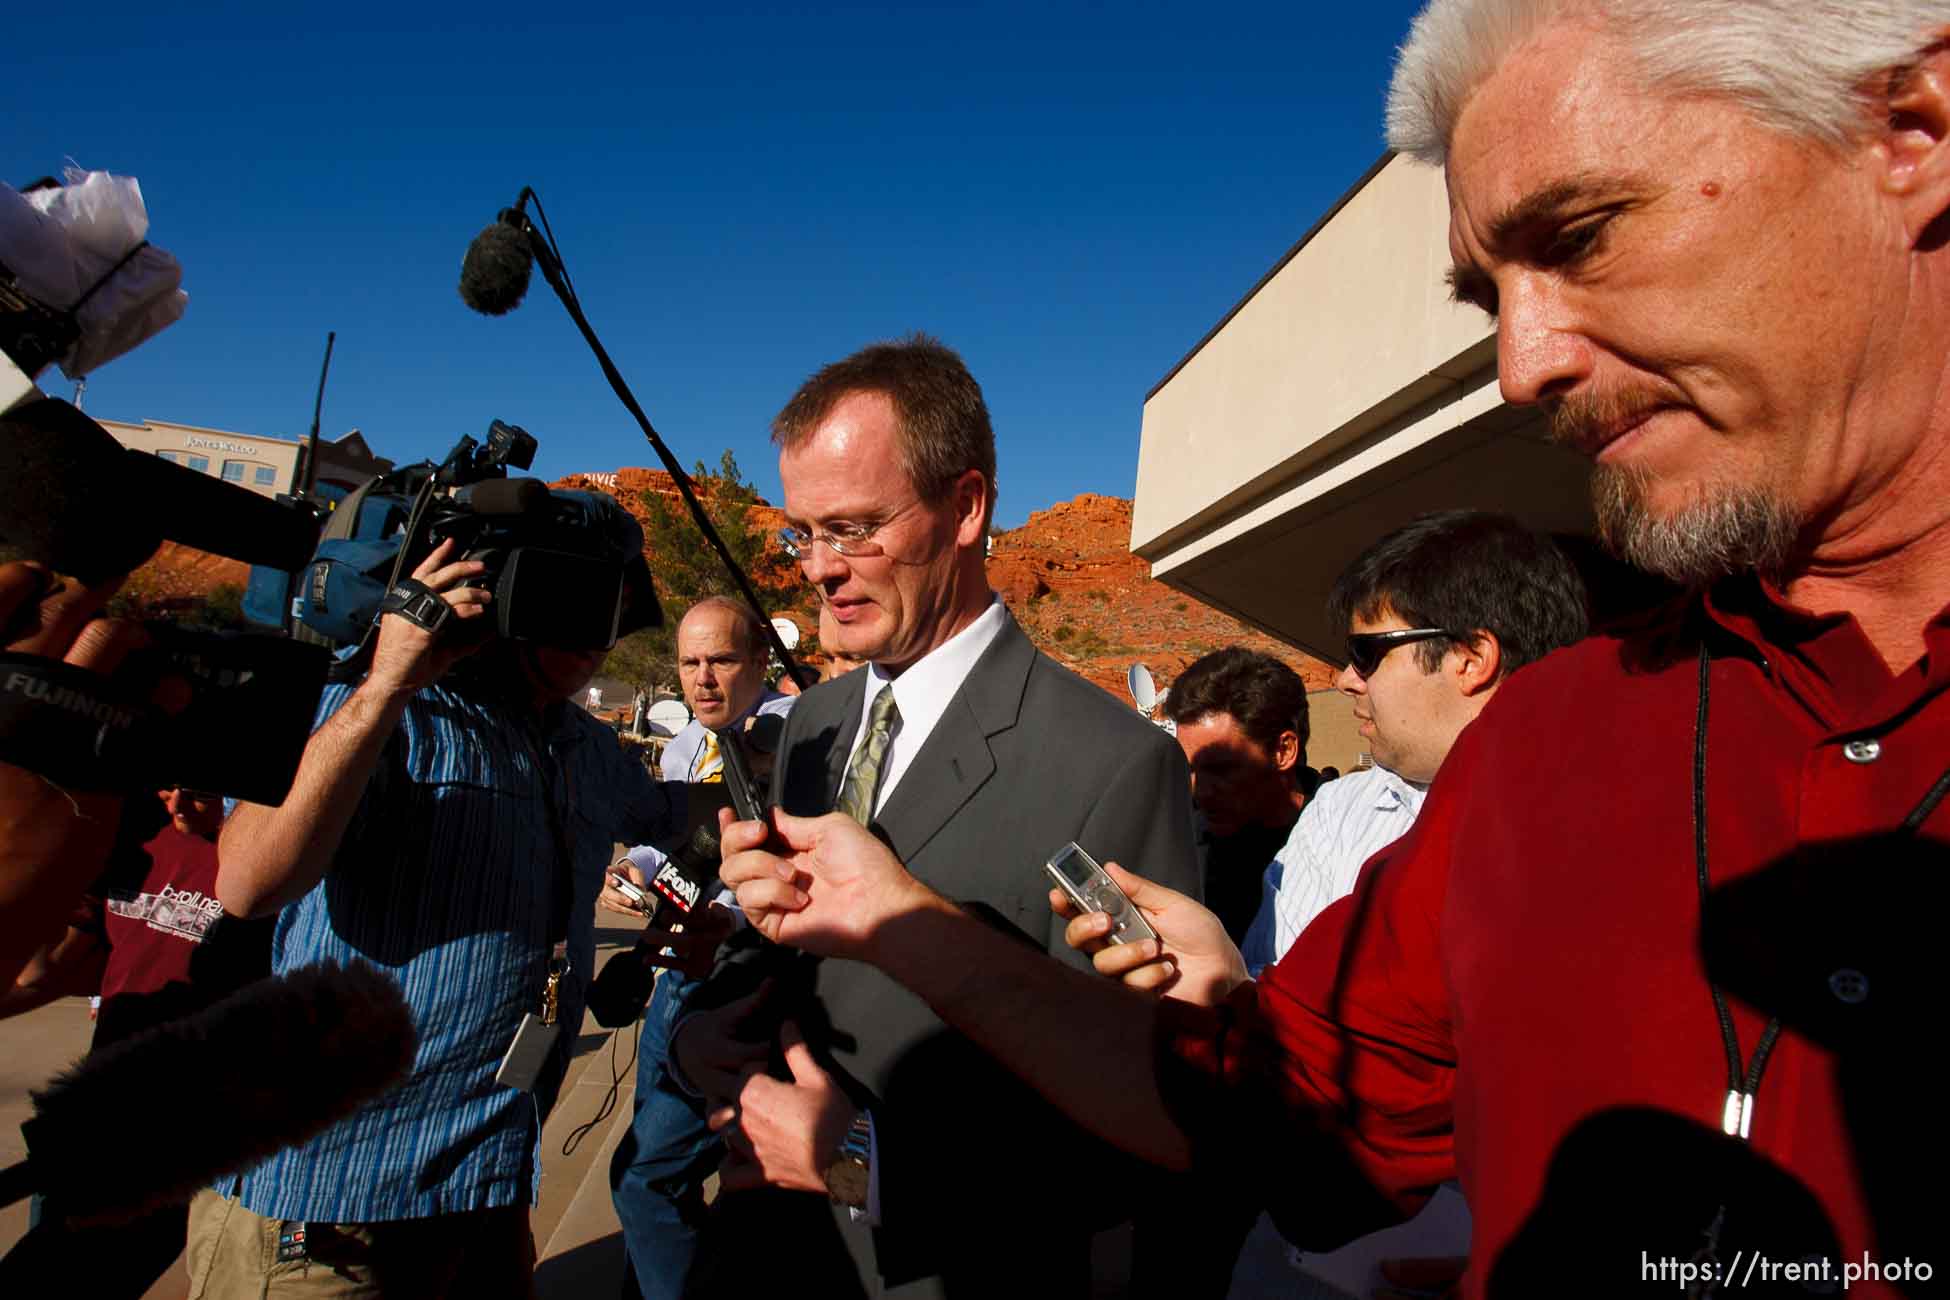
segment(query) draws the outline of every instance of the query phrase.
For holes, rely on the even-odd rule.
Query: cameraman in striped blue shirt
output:
[[[326,958],[371,963],[393,975],[406,993],[420,1036],[413,1072],[399,1088],[309,1141],[201,1194],[192,1208],[188,1257],[195,1296],[520,1297],[531,1294],[535,1249],[527,1218],[539,1188],[540,1134],[574,1047],[594,958],[593,909],[615,841],[646,842],[683,825],[681,794],[658,783],[619,747],[612,733],[573,704],[606,654],[480,637],[489,593],[463,584],[484,570],[444,541],[413,574],[452,611],[424,623],[396,612],[382,616],[371,668],[359,684],[328,686],[293,791],[279,808],[239,805],[220,839],[219,896],[236,915],[278,914],[272,962],[278,972]],[[626,560],[640,564],[641,532],[621,509],[598,497],[600,519]],[[513,1084],[503,1056],[531,1064]]]

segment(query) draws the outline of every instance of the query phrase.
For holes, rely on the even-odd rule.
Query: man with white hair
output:
[[[782,942],[866,956],[1099,1133],[1154,1159],[1253,1177],[1285,1230],[1318,1242],[1402,1212],[1459,1172],[1475,1218],[1469,1295],[1781,1287],[1886,1295],[1930,1280],[1934,1223],[1892,1173],[1921,1159],[1908,1053],[1931,1012],[1923,927],[1939,923],[1950,752],[1950,18],[1941,1],[1437,0],[1417,19],[1389,96],[1393,144],[1446,168],[1455,292],[1496,315],[1503,396],[1548,409],[1554,434],[1591,455],[1603,533],[1624,555],[1686,583],[1689,594],[1628,634],[1590,639],[1519,674],[1466,732],[1444,764],[1413,831],[1369,862],[1353,895],[1329,907],[1263,982],[1249,983],[1209,912],[1124,876],[1201,1005],[1139,1003],[1124,990],[1032,966],[901,870],[881,846],[832,818],[733,828],[724,875],[755,922]],[[944,976],[927,957],[954,945],[985,974],[981,983]]]

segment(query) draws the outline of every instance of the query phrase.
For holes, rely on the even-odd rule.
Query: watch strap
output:
[[[870,1183],[872,1151],[872,1127],[868,1112],[862,1109],[854,1118],[842,1138],[838,1153],[825,1170],[823,1177],[830,1195],[837,1203],[859,1209],[866,1208]]]

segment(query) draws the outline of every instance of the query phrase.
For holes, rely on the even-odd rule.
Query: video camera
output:
[[[313,559],[294,576],[265,567],[254,570],[243,610],[249,619],[288,630],[295,637],[342,649],[366,645],[386,592],[446,539],[455,540],[460,558],[483,561],[487,570],[472,583],[492,591],[492,634],[570,650],[606,649],[626,632],[661,624],[661,613],[641,550],[641,532],[634,519],[607,498],[575,491],[550,491],[538,478],[508,478],[508,468],[528,469],[539,444],[520,427],[493,420],[484,444],[464,436],[441,463],[423,462],[378,477],[337,505]],[[363,668],[361,654],[346,656],[347,672]]]

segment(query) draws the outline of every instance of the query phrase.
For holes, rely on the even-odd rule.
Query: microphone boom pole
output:
[[[802,686],[810,684],[766,614],[766,610],[745,573],[736,562],[695,495],[688,475],[654,428],[583,313],[552,242],[552,233],[546,238],[526,216],[526,205],[532,198],[541,212],[539,198],[525,186],[512,215],[542,273],[595,355],[602,372],[673,479],[694,520],[753,610],[758,613],[773,652],[777,654],[785,672]]]

